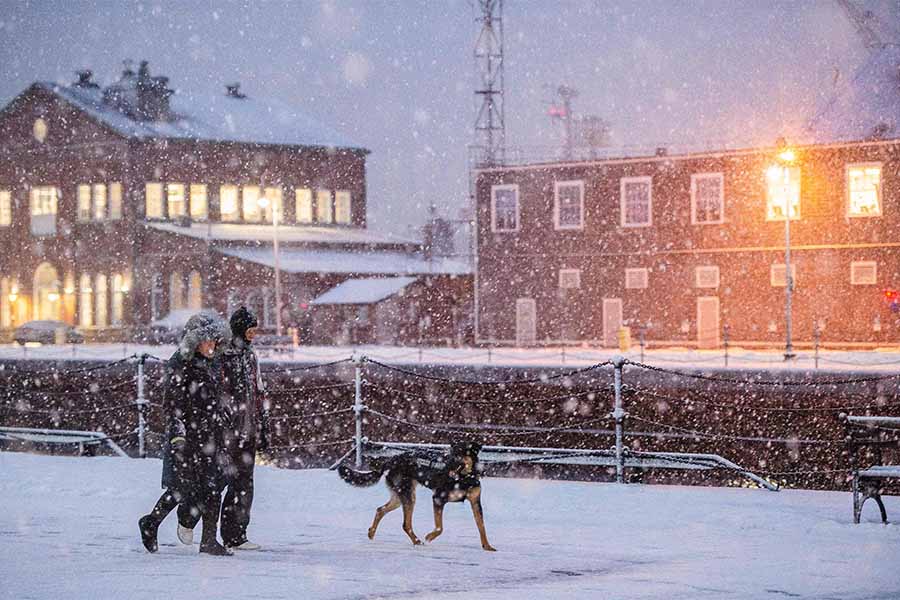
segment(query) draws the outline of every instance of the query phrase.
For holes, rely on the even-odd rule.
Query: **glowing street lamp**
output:
[[[768,176],[774,182],[780,178],[783,184],[782,191],[783,209],[785,224],[785,310],[786,324],[785,331],[786,339],[785,344],[784,359],[789,360],[795,358],[792,342],[792,303],[793,281],[791,266],[790,237],[790,223],[794,213],[791,195],[791,167],[797,158],[794,150],[785,146],[783,140],[779,140],[779,151],[776,156],[776,163],[768,169]]]
[[[280,273],[279,241],[278,234],[278,220],[281,207],[273,203],[272,207],[273,237],[274,267],[275,275],[276,333],[279,338],[282,334],[282,320],[281,315],[282,311]],[[265,196],[261,196],[258,200],[258,204],[264,211],[269,206],[270,202],[269,198]]]

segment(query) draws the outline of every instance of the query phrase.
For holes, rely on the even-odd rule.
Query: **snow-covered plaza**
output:
[[[205,557],[176,541],[174,516],[162,524],[159,554],[149,555],[140,544],[136,522],[158,497],[160,461],[110,458],[69,458],[0,453],[0,497],[0,599],[56,598],[69,600],[115,598],[286,598],[290,599],[439,598],[517,599],[524,598],[658,599],[663,600],[791,598],[856,600],[900,598],[900,525],[877,523],[877,509],[867,504],[862,524],[853,526],[849,493],[607,484],[490,478],[483,482],[487,532],[498,553],[482,552],[469,508],[451,504],[445,514],[445,534],[432,544],[414,548],[401,530],[399,511],[386,517],[374,542],[364,536],[374,510],[388,495],[383,485],[364,489],[351,488],[330,471],[258,468],[251,537],[265,549],[223,558]],[[429,497],[420,490],[415,523],[419,536],[429,532],[432,524]],[[890,517],[900,514],[900,498],[888,497],[886,503]]]

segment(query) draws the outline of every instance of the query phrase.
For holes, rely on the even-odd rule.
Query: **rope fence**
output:
[[[839,448],[847,439],[804,431],[804,435],[745,435],[747,427],[776,429],[788,426],[785,419],[824,418],[822,429],[834,431],[837,413],[900,410],[897,390],[878,390],[870,398],[871,387],[896,382],[900,372],[851,377],[805,376],[801,379],[787,373],[782,380],[755,374],[739,376],[657,366],[621,357],[570,369],[523,369],[521,373],[499,378],[494,368],[481,379],[456,370],[412,368],[358,356],[289,368],[269,365],[262,371],[270,385],[267,394],[273,401],[272,420],[280,440],[268,452],[285,452],[350,445],[360,465],[367,440],[365,430],[376,422],[414,436],[463,436],[481,439],[522,440],[559,436],[576,448],[599,437],[612,439],[617,481],[624,481],[626,458],[640,455],[626,446],[626,438],[683,441],[687,443],[714,442],[765,447],[776,453],[786,449]],[[106,433],[110,439],[137,438],[137,456],[146,457],[146,437],[161,435],[147,427],[148,410],[162,417],[162,405],[150,401],[146,393],[161,394],[161,377],[148,378],[144,369],[146,362],[161,366],[162,360],[145,354],[78,368],[17,368],[5,371],[16,379],[0,388],[0,420],[30,415],[57,423],[97,415],[120,414],[127,417],[127,431]],[[792,464],[790,468],[757,471],[767,476],[785,478],[847,473],[828,464]],[[678,380],[702,382],[714,388],[661,392],[638,377],[641,373],[658,374]],[[776,390],[783,395],[779,403],[715,400],[711,391],[737,385],[748,394],[764,397]],[[111,392],[133,393],[134,401],[83,408],[71,403],[108,398]],[[796,405],[783,399],[796,394],[835,396],[821,405]],[[734,411],[745,416],[728,422],[702,411],[695,412],[695,405],[707,411]],[[315,397],[326,398],[320,410],[297,413]],[[297,373],[310,373],[308,385],[282,383]],[[31,403],[64,398],[67,405],[48,409]],[[114,380],[98,385],[93,376],[102,372]],[[121,373],[127,364],[138,372]],[[505,410],[499,420],[490,411]],[[353,430],[352,438],[337,433]]]

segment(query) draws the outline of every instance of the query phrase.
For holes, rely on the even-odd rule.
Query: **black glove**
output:
[[[269,448],[269,410],[264,410],[261,414],[257,444],[257,450],[264,451]]]

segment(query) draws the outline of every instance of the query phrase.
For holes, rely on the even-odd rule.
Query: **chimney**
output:
[[[73,87],[92,89],[98,89],[99,85],[92,81],[93,72],[87,69],[75,71],[78,78]]]
[[[226,96],[232,98],[243,99],[247,96],[240,91],[240,83],[232,83],[230,84],[226,84]]]
[[[137,76],[136,88],[137,94],[136,118],[149,121],[168,120],[170,116],[169,98],[174,92],[168,88],[168,77],[159,76],[155,77],[150,76],[148,61],[142,61]]]

